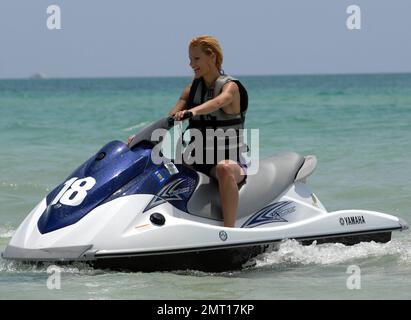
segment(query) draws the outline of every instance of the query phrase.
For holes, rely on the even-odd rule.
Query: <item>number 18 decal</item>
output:
[[[81,179],[76,178],[78,177],[74,177],[65,182],[64,186],[54,199],[51,205],[57,204],[59,202],[64,205],[73,206],[77,206],[81,204],[87,195],[87,191],[91,189],[96,183],[96,180],[92,177],[88,177]]]

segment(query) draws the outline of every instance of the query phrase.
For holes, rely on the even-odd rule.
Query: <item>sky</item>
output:
[[[0,0],[0,79],[26,78],[38,72],[52,78],[105,77],[190,76],[192,72],[188,64],[188,44],[191,38],[205,33],[219,38],[224,54],[223,68],[227,74],[240,75],[318,74],[411,72],[411,0],[246,0],[168,0],[7,0]],[[354,3],[361,9],[361,30],[348,30],[346,23],[350,16],[346,9]],[[61,29],[49,30],[47,26],[47,8],[51,5],[58,5],[61,11]]]

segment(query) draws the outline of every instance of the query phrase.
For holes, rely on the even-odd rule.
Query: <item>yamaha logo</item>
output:
[[[364,216],[360,215],[362,216],[357,216],[343,217],[339,218],[339,221],[342,226],[346,226],[362,224],[366,224],[366,222]]]
[[[224,231],[220,231],[219,234],[219,236],[222,241],[226,241],[228,237],[226,232]]]

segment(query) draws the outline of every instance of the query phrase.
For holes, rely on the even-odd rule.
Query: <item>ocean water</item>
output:
[[[246,127],[260,129],[260,152],[263,157],[286,150],[317,155],[318,167],[308,182],[329,211],[340,209],[367,209],[391,213],[411,223],[411,74],[377,74],[373,75],[338,75],[239,77],[248,89],[250,101]],[[303,247],[293,240],[283,241],[278,251],[260,256],[256,266],[246,270],[227,273],[207,273],[192,271],[141,273],[113,272],[92,269],[81,264],[62,268],[61,290],[48,290],[47,285],[47,266],[40,267],[24,265],[0,259],[0,299],[411,299],[411,232],[393,233],[393,240],[386,244],[364,243],[349,247],[339,244],[314,245]],[[124,140],[146,124],[165,115],[174,104],[189,78],[124,78],[109,79],[0,80],[0,252],[4,249],[18,226],[36,203],[109,140]],[[346,286],[350,274],[346,271],[353,264],[361,269],[361,289],[351,290]]]

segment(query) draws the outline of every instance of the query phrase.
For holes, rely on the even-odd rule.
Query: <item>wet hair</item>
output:
[[[200,47],[205,54],[210,55],[213,53],[215,54],[216,58],[215,64],[217,68],[220,72],[221,73],[222,71],[223,53],[220,45],[218,41],[215,37],[207,35],[203,35],[194,38],[190,41],[189,48],[196,46],[200,46]]]

